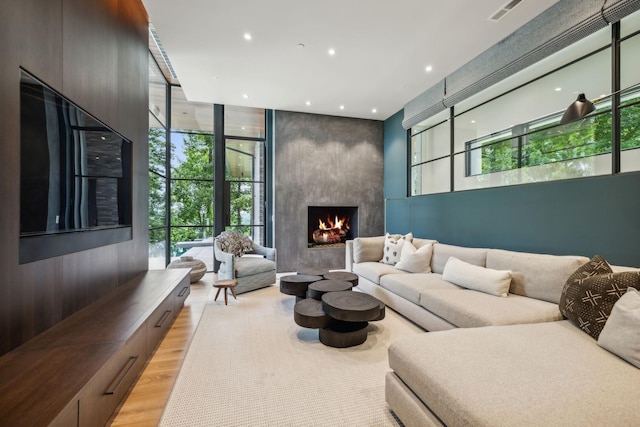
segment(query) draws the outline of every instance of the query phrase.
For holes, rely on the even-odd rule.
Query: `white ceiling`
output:
[[[142,0],[188,99],[192,101],[383,120],[402,109],[406,103],[485,50],[501,40],[559,0],[524,0],[496,23],[487,19],[505,4],[506,0],[322,0],[266,0]],[[243,38],[246,32],[252,35],[250,42]],[[335,56],[328,55],[329,48],[335,49]],[[424,69],[429,65],[434,68],[430,73]]]

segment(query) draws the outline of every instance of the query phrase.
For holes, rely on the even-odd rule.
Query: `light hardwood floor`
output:
[[[194,333],[202,315],[206,303],[209,298],[213,298],[212,291],[212,285],[216,278],[215,273],[207,273],[201,281],[191,284],[190,294],[185,301],[185,305],[172,326],[162,341],[129,394],[110,423],[111,426],[149,427],[158,425],[164,409]]]

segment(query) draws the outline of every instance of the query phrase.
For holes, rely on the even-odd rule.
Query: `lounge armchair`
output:
[[[236,295],[242,293],[265,287],[276,283],[276,249],[265,247],[253,242],[253,250],[239,257],[231,253],[222,250],[219,240],[215,238],[214,243],[214,255],[216,260],[220,262],[220,266],[217,273],[219,279],[237,279],[238,284],[235,288]]]

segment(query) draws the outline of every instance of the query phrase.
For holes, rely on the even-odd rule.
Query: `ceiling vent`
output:
[[[487,19],[494,22],[496,22],[500,20],[520,3],[523,1],[521,0],[511,0],[501,7]]]

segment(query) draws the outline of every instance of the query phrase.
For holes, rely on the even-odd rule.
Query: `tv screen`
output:
[[[131,238],[132,209],[131,204],[131,142],[87,112],[27,72],[21,69],[20,94],[21,165],[20,182],[20,209],[21,263],[76,251],[113,243]],[[44,251],[37,247],[43,243],[58,249]],[[115,229],[128,229],[124,232],[87,233]],[[70,233],[83,233],[70,238],[53,238]]]

